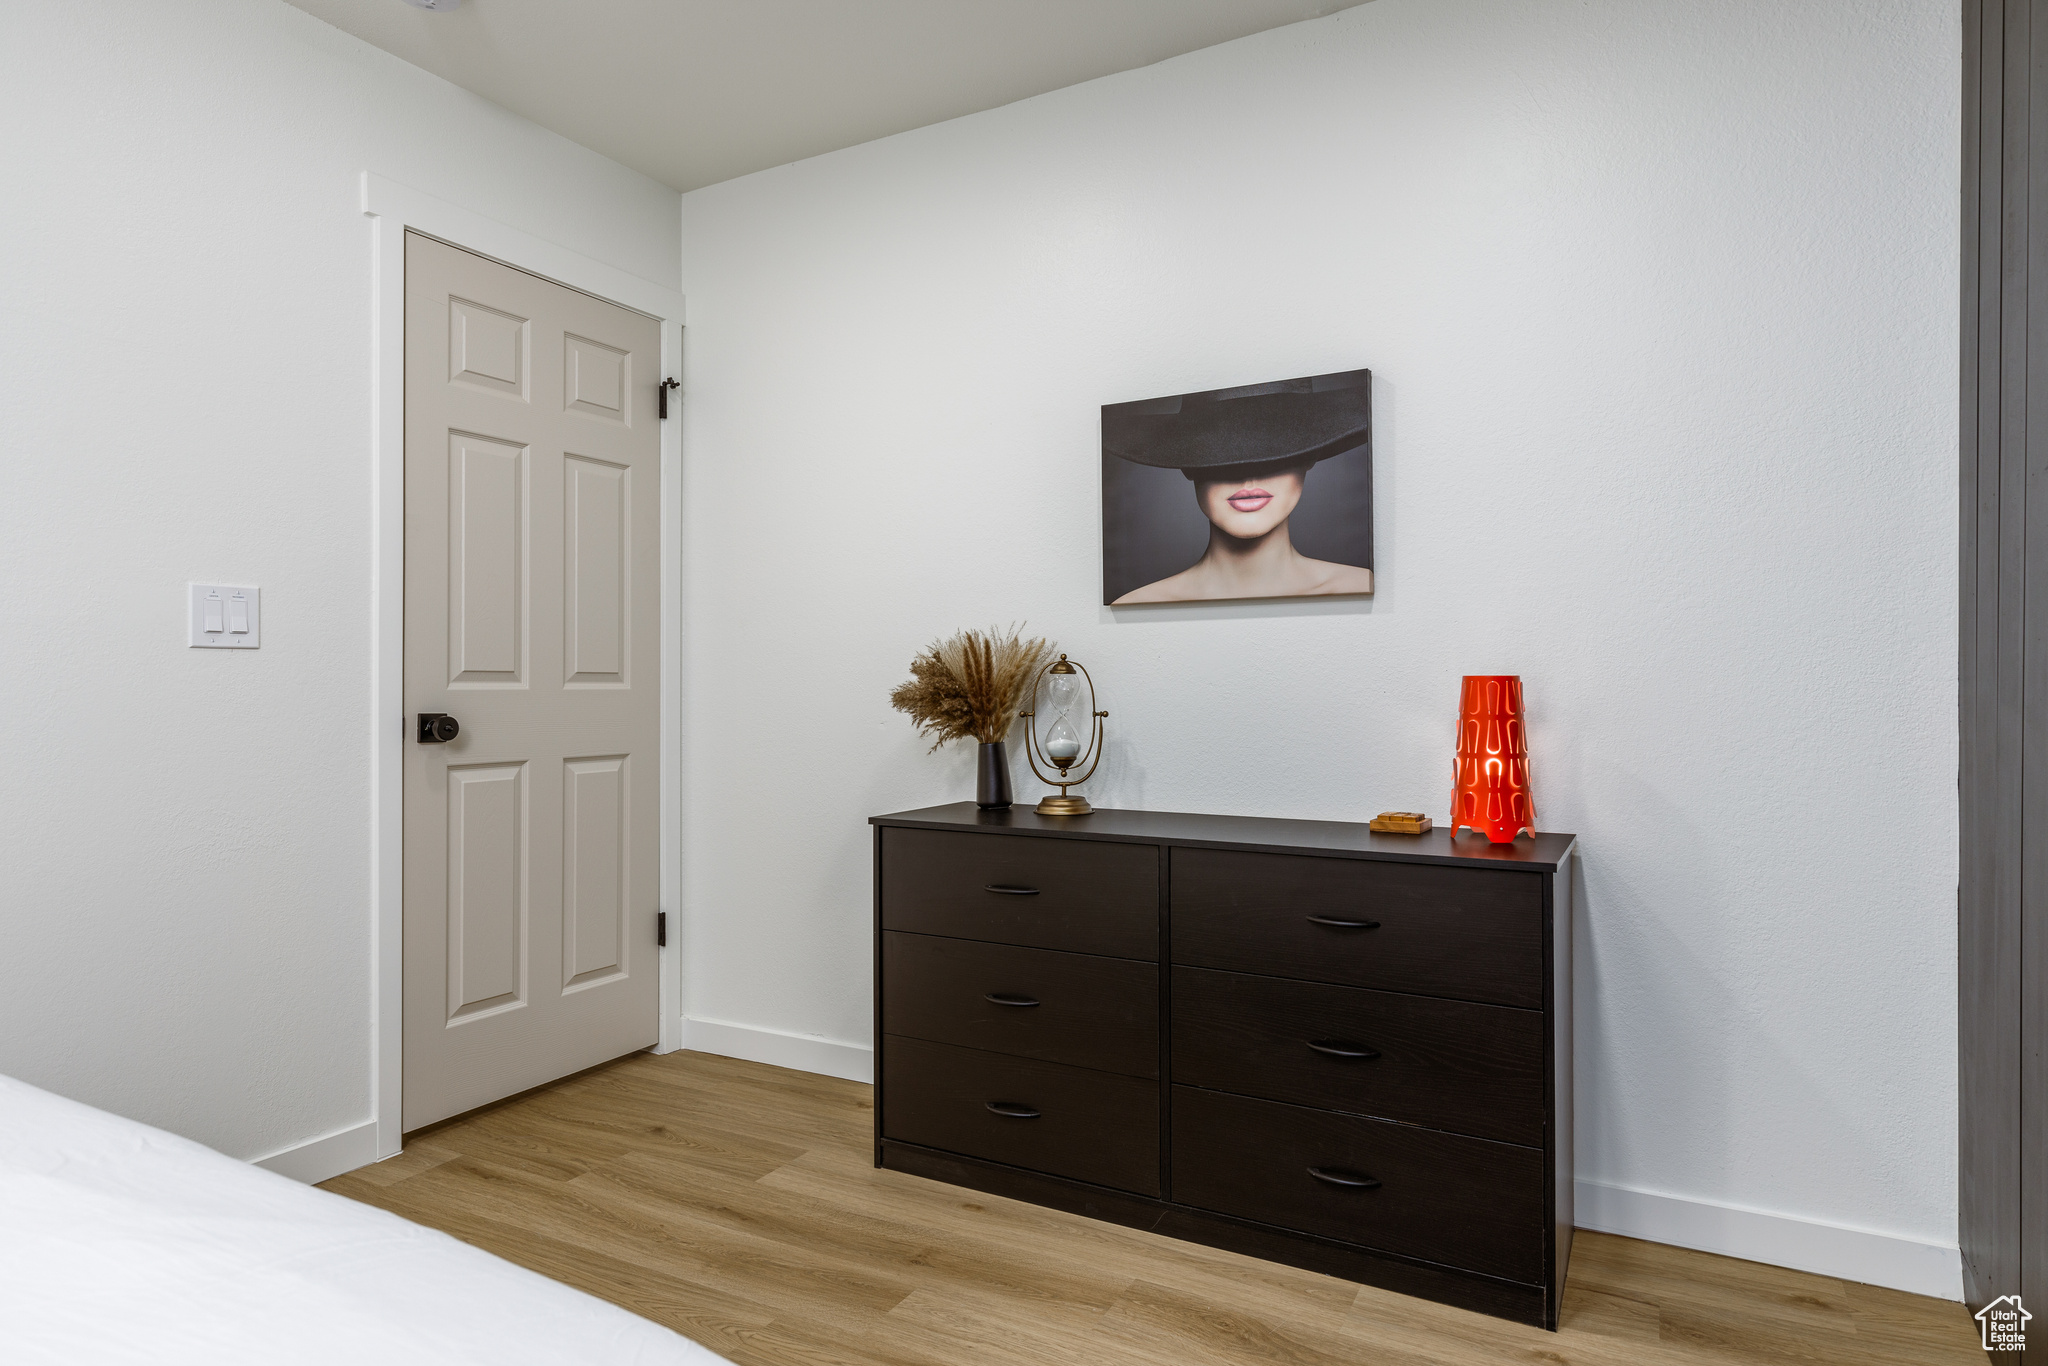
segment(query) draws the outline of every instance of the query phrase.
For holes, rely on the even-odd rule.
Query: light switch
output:
[[[259,644],[260,610],[260,589],[244,585],[188,584],[189,608],[189,645],[193,647],[245,649],[257,648]]]

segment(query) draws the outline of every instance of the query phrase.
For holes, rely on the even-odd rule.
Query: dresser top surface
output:
[[[870,817],[870,823],[880,826],[1187,846],[1249,848],[1267,852],[1353,855],[1398,861],[1553,870],[1576,842],[1574,834],[1544,833],[1506,845],[1493,845],[1482,836],[1470,832],[1454,837],[1440,826],[1420,836],[1376,833],[1360,823],[1131,810],[1099,809],[1083,817],[1041,816],[1024,803],[1005,810],[983,811],[970,801]]]

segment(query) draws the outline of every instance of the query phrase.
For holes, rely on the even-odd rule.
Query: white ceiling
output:
[[[289,0],[304,11],[681,191],[978,111],[1351,6],[1363,0],[465,0],[453,12],[427,12],[397,0]]]

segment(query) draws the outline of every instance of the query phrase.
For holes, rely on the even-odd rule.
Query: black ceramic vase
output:
[[[979,745],[976,803],[982,809],[1006,809],[1012,805],[1012,797],[1006,744],[1001,743],[984,743]]]

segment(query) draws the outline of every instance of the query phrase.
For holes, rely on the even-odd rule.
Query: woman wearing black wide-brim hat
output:
[[[1292,544],[1287,522],[1303,496],[1307,473],[1315,463],[1360,447],[1369,439],[1369,371],[1362,370],[1104,407],[1102,420],[1104,451],[1135,464],[1179,469],[1193,482],[1197,504],[1211,524],[1208,547],[1190,568],[1117,597],[1114,605],[1208,599],[1371,593],[1372,570],[1303,556]]]

